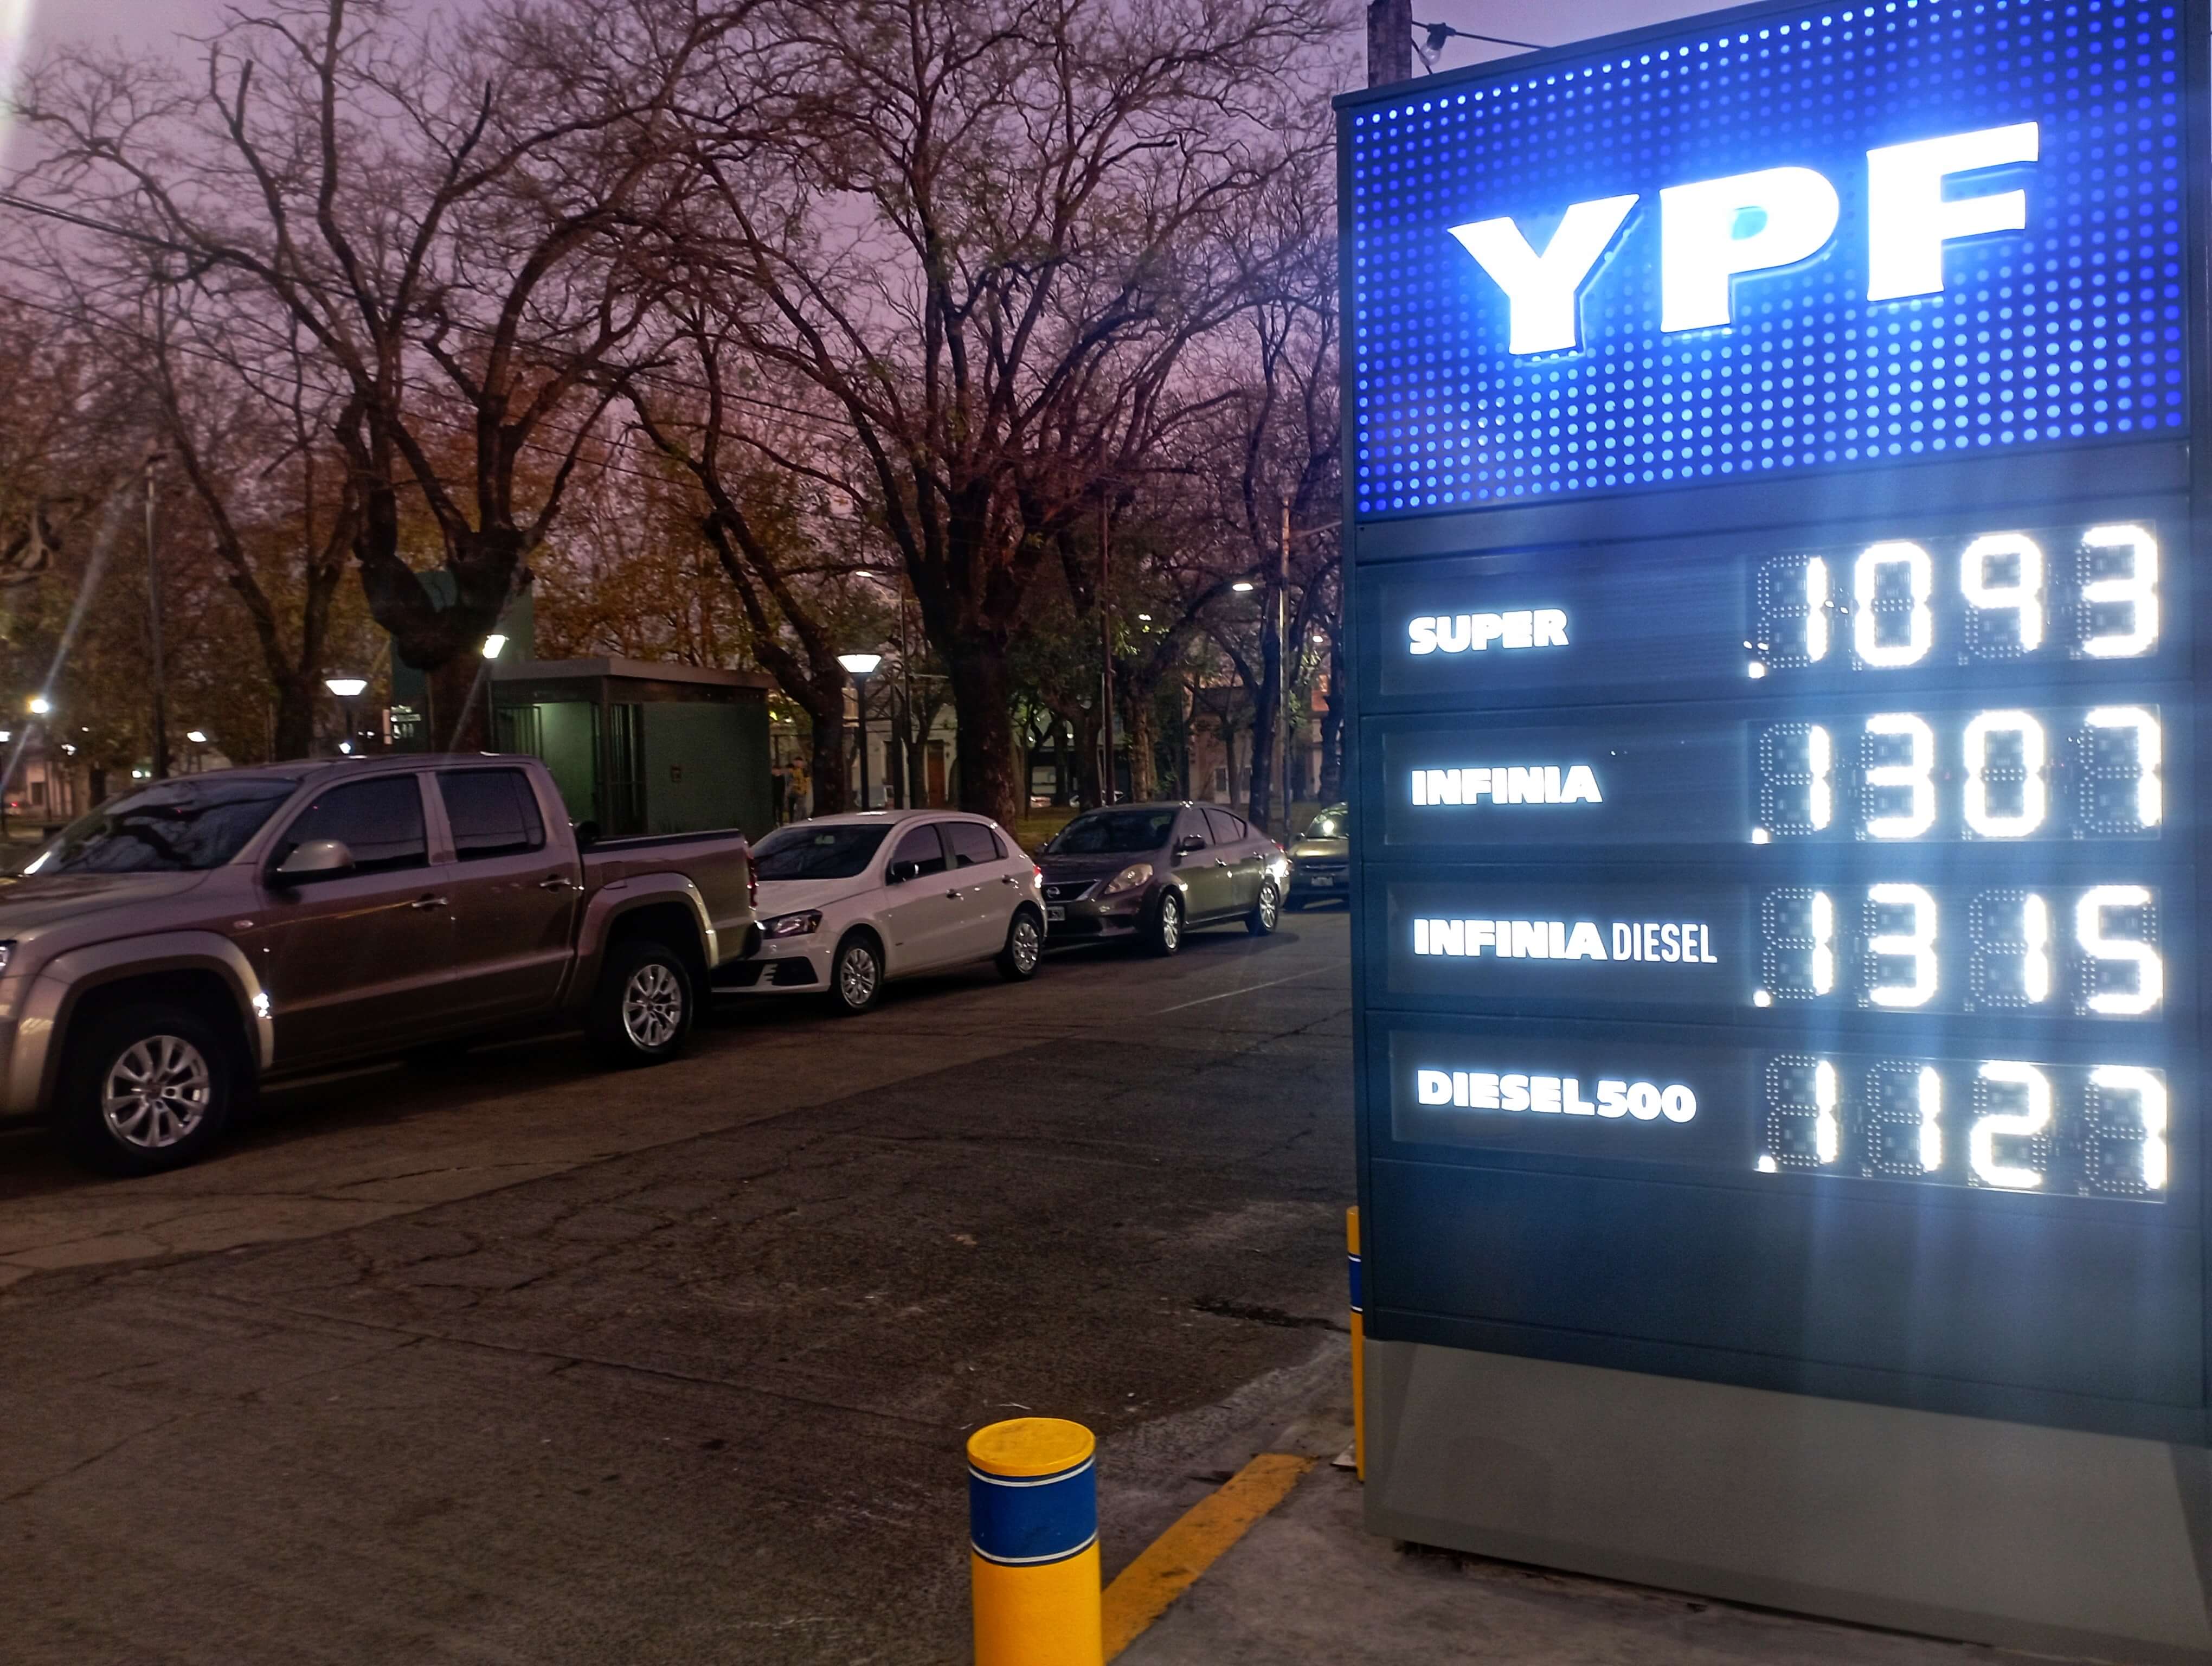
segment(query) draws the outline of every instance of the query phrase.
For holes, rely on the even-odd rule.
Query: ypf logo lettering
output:
[[[1661,330],[1674,333],[1730,325],[1735,279],[1793,266],[1821,252],[1834,238],[1840,216],[1839,197],[1830,179],[1809,167],[1786,166],[1664,188],[1659,193]],[[1867,152],[1869,302],[1902,300],[1943,292],[1943,247],[1962,239],[2026,229],[2028,206],[2023,189],[1948,197],[1947,180],[1982,169],[2035,162],[2039,154],[2039,125],[2030,122],[1878,148]],[[1580,347],[1580,299],[1641,198],[1631,193],[1571,204],[1540,254],[1510,216],[1470,222],[1449,230],[1508,297],[1510,352],[1518,356]]]

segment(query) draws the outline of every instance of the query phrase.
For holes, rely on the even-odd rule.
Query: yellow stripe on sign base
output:
[[[1314,1458],[1285,1454],[1261,1454],[1251,1460],[1236,1475],[1188,1511],[1122,1571],[1103,1594],[1103,1653],[1109,1662],[1152,1623],[1255,1523],[1279,1505],[1316,1462]]]

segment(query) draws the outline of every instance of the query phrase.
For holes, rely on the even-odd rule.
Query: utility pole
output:
[[[1367,47],[1368,85],[1376,87],[1411,79],[1413,25],[1411,0],[1370,0],[1367,8]]]
[[[1289,642],[1287,597],[1290,549],[1291,541],[1291,507],[1287,495],[1282,501],[1280,533],[1273,581],[1275,610],[1271,626],[1276,635],[1278,666],[1278,696],[1275,702],[1273,745],[1278,777],[1281,785],[1283,812],[1279,827],[1287,840],[1291,817],[1292,787],[1289,774],[1290,755],[1287,719],[1287,708],[1293,682]]]
[[[152,666],[152,777],[165,780],[169,775],[167,721],[163,626],[156,541],[156,469],[164,454],[157,451],[148,457],[145,466],[145,520],[149,633]]]
[[[1101,641],[1101,760],[1100,788],[1102,804],[1111,805],[1116,799],[1114,763],[1114,711],[1110,614],[1108,591],[1110,561],[1110,504],[1102,498],[1099,520],[1100,553],[1098,592]]]

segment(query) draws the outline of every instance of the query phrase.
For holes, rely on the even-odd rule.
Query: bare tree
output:
[[[1111,483],[1139,473],[1162,436],[1188,415],[1174,372],[1186,349],[1238,312],[1251,289],[1247,228],[1268,185],[1324,141],[1312,120],[1320,100],[1300,76],[1336,31],[1332,0],[1156,0],[1135,8],[1066,0],[777,0],[744,43],[721,42],[721,79],[698,94],[701,169],[710,184],[676,256],[690,292],[720,307],[731,337],[767,363],[812,386],[848,434],[885,537],[905,566],[927,633],[945,666],[960,726],[962,802],[1006,820],[1019,811],[1009,648],[1030,584],[1064,528],[1091,514]],[[811,458],[786,453],[779,460],[802,475],[818,471]]]
[[[477,721],[465,692],[478,643],[527,579],[525,558],[545,535],[608,397],[596,374],[629,340],[653,298],[630,254],[638,225],[667,216],[690,185],[676,157],[677,92],[702,48],[735,25],[744,9],[699,0],[505,0],[474,22],[416,30],[392,0],[260,0],[206,42],[197,81],[156,58],[125,62],[79,51],[45,64],[18,100],[17,117],[37,131],[43,155],[18,186],[178,255],[179,272],[248,330],[272,313],[309,344],[337,400],[325,404],[350,473],[354,553],[370,608],[404,661],[433,674],[434,718],[443,729]],[[453,600],[441,607],[403,556],[402,524],[410,502],[434,525]]]

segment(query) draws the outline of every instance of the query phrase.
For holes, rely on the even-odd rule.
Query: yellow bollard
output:
[[[988,1426],[969,1438],[972,1602],[975,1666],[1103,1666],[1094,1437],[1079,1423],[1051,1418],[1023,1418]]]
[[[1349,1325],[1352,1385],[1352,1414],[1354,1427],[1354,1466],[1357,1477],[1364,1481],[1364,1331],[1362,1274],[1358,1209],[1355,1205],[1347,1210],[1346,1223],[1350,1303]]]

